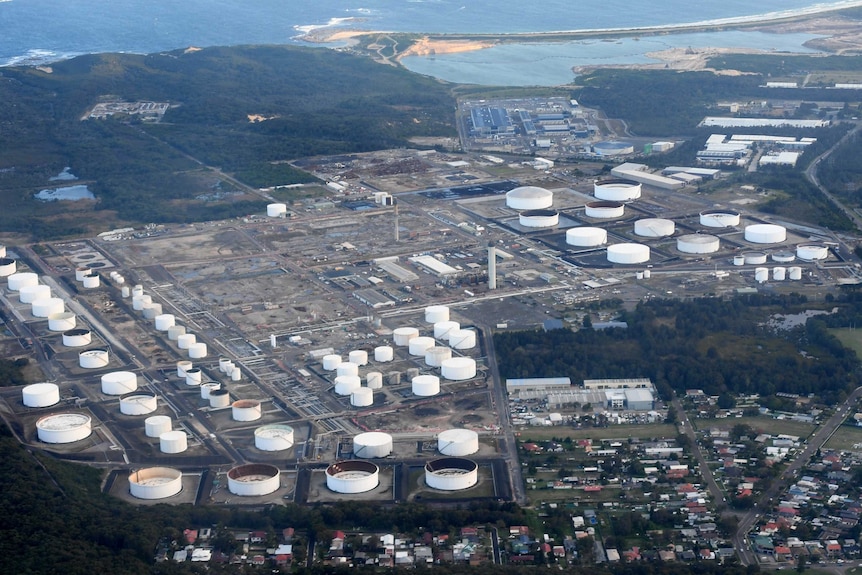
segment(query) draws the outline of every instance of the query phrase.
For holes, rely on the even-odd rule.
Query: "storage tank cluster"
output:
[[[125,278],[119,272],[115,271],[111,271],[109,274],[110,279],[116,284],[120,286],[125,286]],[[129,297],[128,294],[122,296],[125,297]],[[123,293],[121,287],[121,295]],[[128,288],[125,289],[128,291]]]
[[[29,303],[31,307],[30,311],[33,316],[39,318],[49,318],[65,312],[65,302],[60,298],[52,296],[50,287],[39,283],[39,275],[32,272],[13,272],[7,275],[7,287],[10,291],[17,292],[22,303]],[[53,329],[50,331],[65,331],[75,327],[74,322],[70,326],[66,325],[64,329]],[[11,262],[16,265],[15,260]]]
[[[151,295],[144,293],[143,285],[137,284],[131,289],[130,294],[132,298],[132,308],[136,311],[140,311],[145,319],[153,321],[155,331],[167,332],[168,340],[176,342],[178,349],[185,351],[190,359],[201,359],[208,357],[208,347],[206,343],[197,341],[195,334],[189,333],[186,327],[177,325],[177,319],[174,314],[164,313],[162,304],[154,302]],[[235,378],[233,371],[226,374],[235,380],[241,379],[241,372],[237,373]],[[128,288],[124,288],[124,295]]]
[[[379,467],[370,461],[350,460],[332,463],[325,471],[327,488],[337,493],[348,494],[364,493],[377,487],[379,483]]]
[[[785,267],[783,266],[777,266],[772,268],[771,273],[771,279],[774,281],[784,281],[788,279],[792,281],[798,281],[802,279],[802,268],[798,266]],[[765,267],[757,267],[755,270],[755,280],[759,283],[764,283],[770,279],[770,269]]]
[[[425,482],[430,488],[446,491],[456,491],[470,488],[478,484],[478,465],[473,460],[457,457],[444,457],[427,462],[425,466]]]

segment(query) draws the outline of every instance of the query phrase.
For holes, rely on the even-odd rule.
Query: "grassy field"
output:
[[[747,425],[756,431],[775,435],[784,434],[796,436],[803,438],[808,437],[815,428],[815,425],[796,421],[777,419],[765,416],[715,419],[693,419],[692,423],[698,429],[703,430],[711,428],[716,428],[728,431],[738,424]]]
[[[604,439],[615,439],[626,440],[630,437],[645,438],[665,438],[676,437],[678,433],[675,425],[658,424],[628,425],[614,425],[604,428],[575,429],[568,427],[554,427],[526,428],[517,433],[521,441],[534,441],[549,440],[555,438],[589,439],[597,440]]]
[[[832,334],[839,339],[844,346],[855,351],[858,356],[862,358],[862,330],[858,330],[853,328],[835,328],[827,330]]]
[[[853,447],[862,443],[862,428],[846,426],[840,426],[825,445],[825,449],[831,449],[851,451],[862,451],[862,447]]]

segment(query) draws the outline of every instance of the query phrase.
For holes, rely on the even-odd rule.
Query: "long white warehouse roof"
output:
[[[698,125],[702,127],[752,127],[756,126],[775,127],[817,128],[828,126],[829,120],[805,120],[795,119],[749,118],[719,117],[707,117]]]
[[[422,255],[409,258],[410,261],[427,268],[438,275],[444,275],[456,273],[459,271],[448,265],[429,255]]]
[[[611,170],[611,174],[617,177],[633,180],[643,184],[664,189],[677,189],[682,188],[685,184],[678,180],[655,174],[650,173],[636,169],[625,169],[623,165]]]

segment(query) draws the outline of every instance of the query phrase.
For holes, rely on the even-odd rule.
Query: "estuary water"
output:
[[[36,65],[87,53],[110,52],[149,53],[195,46],[259,44],[308,44],[301,39],[303,34],[319,28],[346,28],[400,32],[517,34],[532,32],[657,27],[719,21],[728,22],[862,5],[862,0],[814,3],[810,0],[681,0],[664,0],[660,2],[635,2],[631,0],[606,0],[588,3],[576,0],[539,0],[525,5],[521,0],[279,0],[104,0],[0,0],[0,65]],[[571,69],[567,53],[588,53],[590,58],[631,64],[655,47],[642,50],[639,45],[625,41],[618,43],[575,44],[560,51],[561,44],[545,45],[516,44],[468,56],[409,59],[408,68],[451,80],[449,69],[523,59],[536,68],[539,62],[559,59],[563,69]],[[804,40],[800,34],[780,41],[771,34],[768,42],[754,34],[736,38],[752,43],[798,47]],[[530,80],[521,80],[513,83],[558,83],[565,75],[543,71]],[[523,69],[512,75],[500,67],[485,83],[506,83],[524,75]],[[730,32],[711,33],[710,45],[728,45],[715,39]],[[694,36],[681,45],[701,45]]]

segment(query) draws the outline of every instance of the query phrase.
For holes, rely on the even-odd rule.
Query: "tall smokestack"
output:
[[[497,289],[496,276],[496,250],[494,242],[489,242],[488,247],[488,261],[487,265],[488,273],[488,289],[493,290]]]

